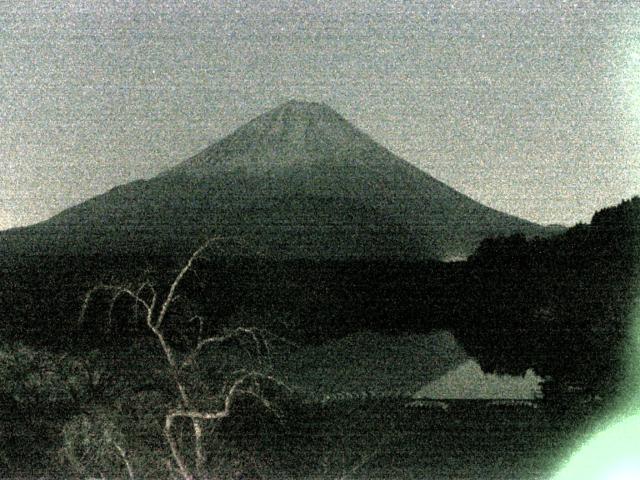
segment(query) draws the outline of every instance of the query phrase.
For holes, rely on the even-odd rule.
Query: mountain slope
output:
[[[242,239],[244,253],[260,253],[272,258],[392,258],[415,259],[469,256],[482,238],[519,231],[528,235],[545,234],[544,228],[479,204],[409,164],[375,142],[326,105],[303,102],[288,102],[255,119],[193,157],[149,181],[138,181],[119,187],[63,212],[42,224],[5,233],[2,240],[32,251],[75,252],[168,252],[191,249],[205,237],[213,234]]]
[[[435,331],[428,335],[409,335],[391,336],[364,331],[319,345],[302,348],[277,364],[277,369],[290,385],[307,395],[312,395],[319,399],[337,393],[350,393],[356,396],[363,393],[384,396],[390,396],[397,392],[409,396],[430,382],[440,378],[468,360],[468,356],[449,331]]]

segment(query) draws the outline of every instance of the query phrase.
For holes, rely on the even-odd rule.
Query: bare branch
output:
[[[241,388],[248,380],[265,380],[280,386],[286,389],[289,389],[285,384],[274,377],[253,371],[245,374],[235,380],[225,397],[223,409],[215,412],[203,412],[196,410],[189,410],[179,409],[169,413],[166,418],[171,418],[171,424],[175,418],[184,418],[206,420],[217,420],[227,417],[231,412],[233,405],[237,399],[239,394],[243,393],[251,395],[260,400],[263,405],[270,408],[271,403],[256,392],[249,390],[245,390]]]
[[[152,297],[156,297],[156,292],[154,287],[153,286],[149,281],[144,281],[139,287],[136,292],[136,296],[137,296],[142,299],[142,295],[145,289],[149,289],[152,293]],[[138,305],[136,302],[136,309]]]
[[[123,447],[118,444],[111,436],[108,430],[105,434],[107,438],[107,441],[111,443],[114,447],[118,454],[122,459],[125,465],[130,480],[134,480],[135,478],[133,468]]]
[[[200,315],[194,315],[189,319],[188,323],[193,323],[194,321],[198,321],[198,332],[196,341],[196,345],[199,345],[202,340],[202,338],[204,327],[204,318]]]
[[[262,330],[252,327],[238,327],[233,330],[223,335],[209,337],[204,339],[199,339],[196,345],[188,356],[183,360],[182,367],[184,368],[192,364],[205,346],[213,344],[219,344],[247,335],[252,339],[257,352],[260,353],[263,348],[270,351],[265,341],[258,337]],[[202,320],[201,320],[200,335],[202,332]]]
[[[368,455],[364,455],[361,459],[361,461],[352,467],[349,473],[343,474],[340,478],[340,480],[345,480],[349,478],[349,476],[354,474],[368,463],[372,459],[379,454],[378,448]]]
[[[239,333],[243,333],[249,336],[253,341],[256,352],[259,355],[261,352],[261,346],[266,346],[266,342],[259,340],[258,335],[260,332],[260,330],[256,328],[240,327],[236,329]]]
[[[79,321],[81,324],[83,321],[90,302],[92,298],[97,292],[102,291],[113,292],[113,294],[110,305],[110,314],[113,307],[113,303],[121,296],[126,295],[133,299],[137,303],[143,305],[147,311],[150,309],[150,305],[134,292],[130,289],[123,286],[105,284],[101,284],[94,287],[86,293],[81,310]]]
[[[172,432],[173,422],[176,417],[168,414],[165,418],[165,423],[164,432],[174,461],[183,480],[193,480],[188,468],[185,460],[180,453],[180,450]]]
[[[197,419],[192,419],[194,434],[194,443],[196,458],[196,471],[199,478],[204,478],[204,468],[206,461],[206,455],[204,447],[202,443],[203,431],[202,424],[201,420]]]
[[[219,420],[230,415],[235,401],[242,395],[254,397],[262,405],[271,411],[275,411],[272,404],[263,394],[263,383],[269,382],[288,389],[283,383],[268,375],[254,371],[239,371],[230,385],[225,385],[221,393],[223,404],[222,409],[215,411],[203,411],[197,408],[183,376],[183,369],[193,364],[204,348],[210,345],[221,344],[228,341],[248,339],[240,342],[241,347],[249,350],[253,349],[258,357],[271,355],[271,341],[275,339],[286,343],[290,343],[266,331],[253,327],[238,327],[218,335],[205,337],[205,319],[199,315],[192,315],[188,322],[198,322],[196,343],[179,364],[177,354],[166,338],[162,327],[170,310],[175,310],[178,297],[177,292],[184,278],[194,267],[194,263],[218,236],[209,239],[194,252],[173,280],[166,295],[161,298],[151,282],[145,281],[135,288],[110,284],[101,284],[92,288],[85,296],[80,315],[82,323],[92,297],[99,291],[111,292],[108,315],[111,322],[116,302],[123,296],[129,296],[134,302],[134,315],[138,317],[138,308],[143,307],[147,326],[154,335],[161,347],[169,367],[168,371],[179,394],[179,406],[165,416],[164,431],[177,472],[185,480],[193,480],[192,467],[180,451],[181,446],[174,436],[173,427],[176,419],[187,419],[192,425],[195,456],[195,473],[198,478],[206,478],[205,470],[206,458],[203,439],[204,433],[203,422]],[[125,463],[130,479],[133,479],[133,470],[127,458],[125,450],[110,438],[109,440]],[[97,384],[100,380],[99,372],[95,377],[88,371],[88,382]]]
[[[112,326],[113,320],[113,311],[117,302],[118,299],[122,296],[126,295],[126,293],[121,290],[119,290],[114,293],[109,303],[108,316],[108,324]],[[135,302],[135,305],[137,309],[138,303],[139,302]]]
[[[172,284],[165,300],[163,303],[154,328],[159,328],[162,324],[169,308],[174,300],[175,293],[183,278],[192,267],[193,263],[212,242],[219,239],[218,237],[213,237],[206,240],[204,244],[199,247],[192,255],[176,277]]]

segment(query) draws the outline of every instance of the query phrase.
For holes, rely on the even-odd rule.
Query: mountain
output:
[[[457,369],[470,359],[468,355],[450,332],[438,329],[428,334],[412,334],[390,335],[368,330],[363,330],[340,338],[335,338],[320,344],[296,346],[288,345],[274,345],[271,354],[271,367],[288,386],[310,400],[327,399],[346,394],[355,398],[404,396],[409,397],[430,383]],[[204,353],[206,363],[212,365],[224,365],[225,372],[231,373],[239,370],[255,368],[254,359],[246,354],[246,350],[239,346],[231,347],[226,350],[211,350]]]
[[[399,394],[409,396],[430,382],[438,379],[461,365],[470,358],[449,331],[435,331],[428,335],[417,334],[390,336],[375,332],[361,331],[354,334],[319,345],[304,347],[277,364],[277,369],[290,385],[306,395],[311,395],[320,398],[338,393],[348,393],[356,397],[361,394],[388,396]]]
[[[541,385],[544,380],[535,373],[533,369],[528,369],[523,376],[501,375],[485,373],[475,359],[469,359],[454,369],[427,384],[414,394],[414,398],[419,399],[477,399],[494,400],[498,399],[509,400],[533,400],[540,397],[542,393]]]
[[[95,254],[99,252],[161,254],[191,250],[207,236],[220,234],[235,243],[225,249],[274,258],[352,259],[356,258],[447,259],[469,256],[484,237],[521,232],[528,236],[548,234],[546,228],[481,205],[408,163],[378,144],[325,104],[290,101],[258,117],[186,161],[152,179],[136,181],[116,188],[69,209],[40,224],[3,233],[0,242],[12,251],[27,252]]]

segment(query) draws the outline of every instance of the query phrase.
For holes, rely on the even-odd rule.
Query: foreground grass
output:
[[[448,411],[408,408],[400,401],[345,401],[329,405],[307,404],[291,409],[287,420],[277,421],[267,415],[252,415],[250,421],[241,420],[242,412],[210,433],[209,458],[220,465],[217,473],[222,478],[230,478],[234,472],[243,471],[248,478],[276,479],[289,478],[345,479],[386,478],[413,479],[549,479],[564,454],[569,451],[588,425],[593,411],[587,406],[576,405],[561,409],[552,405],[541,405],[538,409],[489,407],[487,402],[452,402]],[[9,453],[15,462],[2,478],[71,478],[72,473],[56,460],[60,428],[53,419],[65,413],[59,411],[34,434],[28,426],[4,421],[4,427],[13,428]],[[166,454],[162,438],[155,438],[132,418],[125,435],[136,444],[131,447],[132,454],[144,455],[145,460],[136,462],[141,478],[156,478],[163,464],[161,460]],[[153,468],[144,473],[144,464],[154,457]]]

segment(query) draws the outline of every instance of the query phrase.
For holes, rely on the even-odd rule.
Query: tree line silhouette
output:
[[[450,329],[486,371],[522,374],[529,368],[553,379],[555,385],[581,384],[598,391],[614,391],[624,375],[623,362],[630,347],[630,313],[637,287],[639,251],[640,199],[636,197],[595,213],[590,224],[579,224],[554,237],[526,239],[523,235],[485,239],[472,257],[463,262],[404,262],[392,260],[326,261],[300,260],[275,262],[266,258],[210,256],[201,260],[193,276],[185,280],[180,300],[213,331],[223,326],[253,325],[301,344],[319,342],[365,329],[396,333]],[[105,254],[100,256],[29,257],[0,259],[3,294],[0,303],[4,318],[0,333],[6,341],[19,340],[66,350],[86,349],[128,342],[132,337],[149,335],[144,326],[107,320],[108,298],[96,298],[83,326],[76,322],[84,293],[99,281],[142,281],[146,278],[169,279],[181,261],[168,255],[144,258]],[[175,330],[166,333],[178,343],[194,325],[175,321]],[[113,306],[117,309],[132,308],[124,303]],[[115,320],[128,315],[111,315]]]

